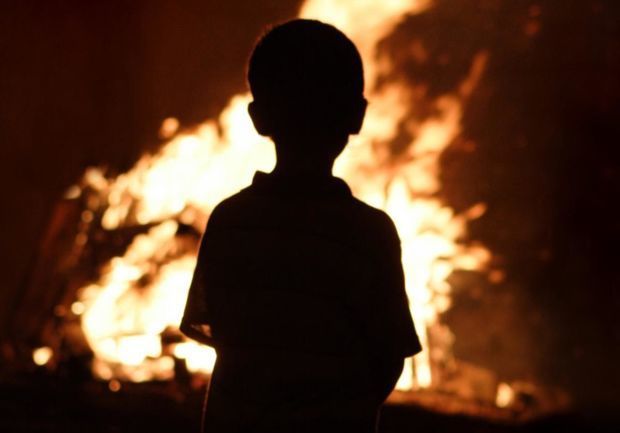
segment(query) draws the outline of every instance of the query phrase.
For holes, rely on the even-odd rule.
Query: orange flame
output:
[[[203,230],[210,211],[217,203],[249,184],[255,170],[270,171],[275,161],[271,143],[256,134],[246,111],[250,95],[235,95],[217,121],[208,120],[193,131],[175,134],[179,123],[174,119],[166,119],[159,134],[172,137],[156,155],[144,155],[130,171],[113,179],[106,179],[97,169],[89,169],[84,180],[108,201],[101,223],[105,229],[112,230],[124,225],[158,223],[147,233],[136,237],[123,256],[113,258],[97,282],[83,288],[80,297],[83,329],[96,358],[93,371],[102,379],[124,378],[136,381],[171,377],[173,373],[173,356],[184,360],[191,371],[210,372],[216,356],[213,350],[189,341],[177,344],[171,354],[163,354],[160,335],[166,328],[178,326],[195,262],[195,254],[167,260],[174,255],[176,230],[180,221]],[[440,317],[451,305],[449,276],[455,269],[482,270],[491,256],[484,247],[464,243],[468,221],[485,213],[482,203],[459,215],[435,196],[441,188],[439,180],[439,159],[443,151],[460,133],[463,105],[484,71],[486,55],[480,52],[473,60],[469,75],[454,94],[445,95],[434,102],[436,115],[421,122],[406,117],[411,105],[419,96],[407,85],[395,81],[376,90],[375,83],[380,69],[392,67],[387,58],[376,62],[375,50],[378,42],[390,33],[405,15],[419,13],[432,6],[430,1],[394,0],[308,0],[302,7],[300,17],[318,19],[336,25],[356,43],[364,60],[369,108],[361,134],[355,137],[336,162],[335,174],[345,179],[357,197],[388,212],[396,224],[402,241],[403,261],[412,314],[424,347],[423,352],[407,362],[397,387],[402,390],[432,386],[432,361],[441,356],[448,356],[453,338],[448,328],[440,323]],[[402,124],[415,138],[395,161],[388,147]],[[163,263],[153,281],[136,291],[139,281],[153,269],[153,263]],[[429,341],[429,329],[443,337]]]

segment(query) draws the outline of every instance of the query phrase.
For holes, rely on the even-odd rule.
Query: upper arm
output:
[[[206,299],[208,288],[206,277],[208,264],[208,257],[210,254],[210,243],[209,241],[210,233],[216,230],[219,223],[219,216],[220,212],[216,206],[210,217],[205,232],[200,241],[196,264],[192,278],[184,311],[183,317],[180,324],[180,329],[186,336],[204,344],[213,345],[213,340],[210,327],[210,314]]]
[[[422,350],[420,345],[410,312],[409,301],[406,291],[404,274],[402,265],[400,241],[395,226],[389,217],[384,213],[377,230],[379,235],[371,252],[369,265],[372,269],[369,280],[363,294],[367,298],[362,301],[366,316],[367,330],[376,347],[387,355],[404,357],[412,355]]]

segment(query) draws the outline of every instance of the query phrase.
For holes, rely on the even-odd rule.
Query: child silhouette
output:
[[[257,172],[251,185],[218,205],[212,212],[202,241],[181,327],[186,335],[216,348],[218,356],[210,383],[203,421],[203,431],[210,433],[237,432],[375,432],[379,408],[396,383],[405,357],[418,353],[420,346],[409,312],[401,263],[400,240],[388,215],[354,198],[345,182],[331,175],[334,160],[343,150],[350,135],[360,131],[367,103],[363,96],[363,74],[361,58],[352,42],[335,27],[314,20],[295,20],[273,28],[257,44],[249,61],[248,80],[254,100],[247,108],[258,133],[273,139],[278,159],[274,170],[269,174]]]

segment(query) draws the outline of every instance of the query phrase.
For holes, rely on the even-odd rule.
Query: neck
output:
[[[272,173],[285,176],[322,177],[331,177],[335,158],[340,152],[344,146],[329,146],[325,142],[313,140],[306,142],[306,140],[297,140],[294,142],[284,142],[281,140],[274,140],[275,144],[277,159],[277,163]],[[337,149],[336,152],[325,151],[327,149]],[[309,151],[303,152],[304,148]]]
[[[318,161],[311,158],[302,159],[285,157],[281,154],[278,154],[276,165],[272,173],[279,175],[288,176],[321,177],[329,177],[332,175],[333,161]]]

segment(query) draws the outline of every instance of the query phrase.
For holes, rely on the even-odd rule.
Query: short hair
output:
[[[254,99],[269,105],[279,113],[285,114],[290,118],[293,112],[297,112],[310,121],[316,121],[312,118],[322,113],[320,117],[335,115],[338,110],[342,110],[363,98],[364,79],[362,61],[358,51],[352,41],[334,26],[315,20],[296,19],[277,26],[268,31],[258,42],[250,58],[248,68],[248,81]]]

